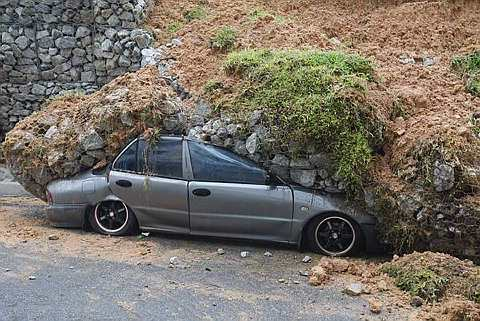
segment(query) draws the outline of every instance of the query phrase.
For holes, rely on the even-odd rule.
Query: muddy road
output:
[[[300,253],[294,248],[264,243],[258,243],[154,234],[144,237],[130,237],[112,238],[78,230],[55,229],[49,226],[45,216],[45,204],[29,197],[2,196],[0,200],[0,321],[58,320],[333,320],[407,320],[405,309],[392,305],[384,308],[381,314],[370,313],[367,296],[352,297],[342,293],[349,279],[336,279],[323,287],[313,287],[308,284],[308,278],[302,275],[310,269],[320,257],[310,253]],[[312,263],[302,263],[305,254],[312,257]],[[239,254],[248,250],[248,256],[244,258]],[[217,253],[220,247],[225,254]],[[265,256],[267,250],[273,256]]]

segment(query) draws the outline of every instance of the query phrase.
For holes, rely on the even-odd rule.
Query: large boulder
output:
[[[41,110],[33,114],[17,124],[14,129],[7,134],[3,147],[4,156],[7,164],[18,181],[30,192],[41,199],[45,199],[45,189],[47,184],[55,179],[74,175],[83,170],[109,162],[128,141],[142,133],[163,130],[167,123],[166,132],[182,131],[182,122],[176,120],[181,113],[181,105],[175,94],[161,77],[155,67],[150,66],[133,73],[127,74],[114,80],[92,95],[86,96],[78,94],[67,93],[46,103]]]

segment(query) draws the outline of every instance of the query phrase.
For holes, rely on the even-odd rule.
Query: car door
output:
[[[289,238],[292,219],[293,195],[290,187],[285,185],[279,181],[275,184],[267,184],[267,173],[253,162],[225,149],[211,145],[190,141],[188,143],[193,178],[189,183],[190,226],[192,234],[197,234],[282,241],[287,241]]]
[[[118,187],[116,183],[111,183],[115,193],[130,205],[130,201],[137,206],[138,212],[133,208],[142,229],[148,229],[182,233],[189,233],[188,207],[187,196],[188,184],[183,175],[184,168],[183,159],[183,139],[176,137],[163,137],[153,143],[147,143],[144,139],[139,140],[137,151],[137,166],[142,175],[128,173],[126,177],[124,173],[114,173],[114,180],[123,179],[132,182],[132,187]]]
[[[140,222],[142,217],[146,216],[149,209],[147,205],[144,190],[144,182],[145,178],[140,169],[138,160],[139,140],[135,139],[121,152],[113,162],[108,178],[109,187],[113,194],[126,203],[134,212]]]

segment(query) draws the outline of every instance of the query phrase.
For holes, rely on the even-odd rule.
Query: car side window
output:
[[[194,179],[202,181],[226,182],[233,183],[244,183],[262,185],[266,183],[267,177],[267,172],[252,161],[244,158],[228,150],[211,145],[200,143],[188,141]]]
[[[146,152],[147,156],[147,163],[144,171],[148,174],[165,177],[174,178],[183,178],[182,149],[182,140],[163,138],[152,144],[147,144]]]
[[[137,151],[138,141],[135,141],[135,142],[128,146],[128,148],[122,152],[122,154],[118,157],[113,166],[113,170],[125,171],[132,172],[136,172],[137,170]]]

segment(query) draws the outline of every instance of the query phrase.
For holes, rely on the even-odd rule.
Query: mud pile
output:
[[[42,109],[21,121],[8,134],[3,145],[3,152],[7,165],[20,183],[30,192],[41,199],[45,199],[45,186],[54,179],[75,175],[83,170],[105,164],[111,160],[129,140],[145,132],[159,131],[174,132],[180,130],[181,106],[175,94],[161,77],[155,67],[148,67],[135,72],[119,77],[92,95],[84,96],[73,93],[66,94],[45,103]]]
[[[438,301],[444,298],[460,297],[480,304],[480,267],[475,265],[470,260],[461,260],[446,254],[429,252],[419,253],[415,252],[381,265],[381,271],[386,273],[395,279],[395,284],[401,289],[409,293],[413,296],[418,296],[428,301]]]

